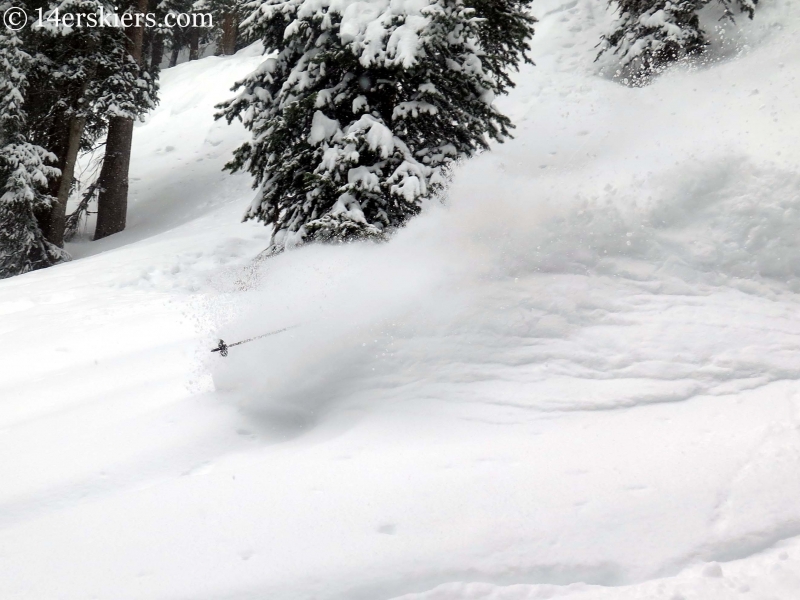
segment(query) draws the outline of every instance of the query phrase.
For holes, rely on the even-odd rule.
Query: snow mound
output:
[[[427,592],[407,594],[393,600],[538,600],[636,600],[647,598],[674,600],[692,598],[710,598],[716,600],[739,600],[743,597],[754,598],[793,598],[800,586],[800,562],[795,557],[799,549],[795,544],[786,544],[746,561],[736,561],[723,566],[715,562],[702,564],[686,570],[676,577],[650,581],[639,585],[607,588],[582,584],[573,584],[568,586],[530,585],[497,586],[485,583],[457,583],[445,584]]]

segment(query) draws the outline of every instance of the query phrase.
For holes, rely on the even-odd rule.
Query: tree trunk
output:
[[[223,15],[222,24],[222,37],[221,41],[222,49],[222,54],[227,56],[235,54],[238,26],[236,15],[233,13],[227,13]]]
[[[104,161],[98,181],[98,209],[97,222],[94,239],[98,240],[125,229],[128,198],[129,168],[133,134],[133,120],[122,117],[112,117],[109,122]],[[126,29],[128,53],[141,65],[144,31],[144,27],[131,27]],[[148,0],[137,0],[136,13],[143,13],[147,11]]]
[[[191,61],[199,59],[199,37],[200,37],[198,28],[191,28],[189,35],[190,48],[189,57],[189,61]]]
[[[43,142],[57,156],[55,165],[62,173],[50,182],[47,193],[56,200],[49,208],[36,215],[41,231],[49,242],[59,247],[63,247],[66,215],[66,207],[74,178],[74,172],[86,121],[86,117],[80,113],[85,101],[84,96],[90,81],[94,76],[94,69],[90,69],[78,93],[71,99],[72,115],[53,120]]]
[[[164,34],[156,33],[153,38],[150,61],[150,65],[152,72],[160,68],[164,53]]]
[[[124,230],[126,225],[130,158],[133,133],[133,120],[122,117],[115,117],[110,120],[107,137],[104,161],[98,181],[98,210],[97,221],[94,239],[98,240]]]
[[[62,173],[58,181],[58,187],[55,195],[57,200],[51,209],[45,233],[47,240],[59,247],[64,247],[64,238],[67,204],[74,177],[74,173],[86,120],[85,116],[72,116],[69,121],[69,129],[65,155],[60,165]]]
[[[171,49],[171,54],[169,64],[169,68],[176,66],[178,60],[181,47],[173,41],[173,45]]]

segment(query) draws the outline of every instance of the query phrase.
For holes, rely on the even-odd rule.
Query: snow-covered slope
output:
[[[238,222],[251,194],[246,178],[218,172],[244,132],[212,121],[213,104],[225,98],[230,84],[261,61],[255,47],[230,58],[209,58],[165,71],[162,104],[136,131],[129,229],[100,243],[78,240],[69,248],[79,261],[0,283],[0,598],[299,599],[509,600],[560,597],[572,600],[800,598],[800,248],[795,233],[800,223],[800,101],[799,8],[787,0],[763,0],[756,19],[716,37],[716,64],[669,73],[646,89],[628,89],[599,76],[594,47],[609,18],[603,2],[539,0],[535,60],[503,106],[519,125],[516,139],[463,166],[446,207],[431,207],[388,244],[303,248],[253,265],[250,261],[268,241],[263,227]],[[232,349],[227,359],[207,352],[219,336],[232,341],[285,327],[291,330]]]

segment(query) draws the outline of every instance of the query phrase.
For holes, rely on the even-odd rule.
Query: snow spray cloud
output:
[[[213,15],[209,13],[169,13],[160,18],[154,13],[108,12],[101,5],[97,12],[64,12],[57,9],[46,11],[40,7],[30,16],[20,7],[9,7],[3,14],[3,23],[6,28],[13,31],[20,31],[30,23],[31,27],[39,29],[84,28],[125,28],[134,27],[157,28],[191,27],[213,29]]]

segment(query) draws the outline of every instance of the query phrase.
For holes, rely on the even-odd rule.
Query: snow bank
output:
[[[395,600],[525,600],[542,600],[554,598],[566,600],[629,600],[645,598],[664,599],[710,598],[716,600],[740,600],[744,598],[793,598],[800,587],[800,574],[796,561],[790,559],[798,550],[796,543],[781,545],[773,550],[746,561],[736,561],[722,566],[718,563],[712,563],[688,569],[677,577],[651,581],[640,585],[609,588],[579,584],[567,586],[529,585],[496,586],[486,583],[446,584],[424,593],[402,595]]]

